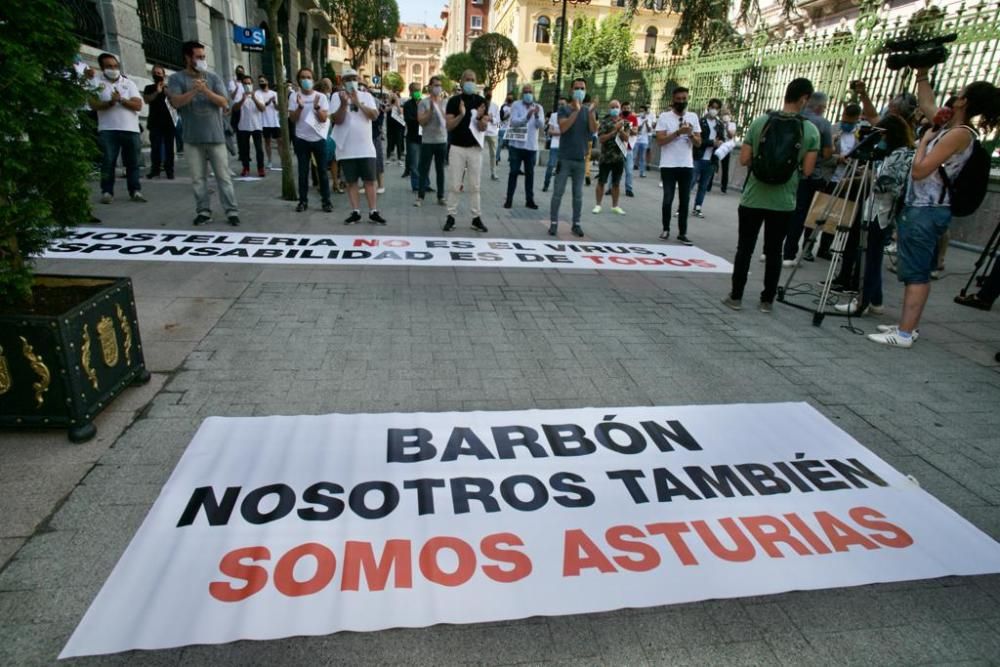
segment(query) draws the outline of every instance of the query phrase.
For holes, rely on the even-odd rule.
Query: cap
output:
[[[357,71],[349,67],[345,67],[341,73],[341,77],[344,78],[351,76],[357,77],[358,75]]]

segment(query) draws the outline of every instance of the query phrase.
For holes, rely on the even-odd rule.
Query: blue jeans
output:
[[[120,151],[126,171],[128,191],[130,195],[141,190],[141,183],[138,163],[140,146],[140,133],[112,130],[101,130],[98,135],[102,147],[101,188],[102,193],[114,194],[115,166]]]
[[[330,187],[328,166],[326,162],[326,140],[320,140],[311,142],[295,137],[294,142],[294,148],[297,159],[298,175],[298,194],[300,203],[307,203],[308,199],[310,172],[312,158],[316,160],[322,204],[330,204]]]
[[[548,160],[545,172],[543,189],[548,190],[554,172],[559,159],[559,150],[557,146],[556,148],[549,148]]]
[[[512,202],[517,185],[518,174],[523,171],[525,179],[525,187],[526,203],[533,203],[534,166],[537,159],[537,152],[510,146],[508,150],[510,162],[510,169],[506,197],[506,202]]]
[[[585,171],[585,162],[581,160],[569,160],[561,159],[559,170],[555,177],[554,191],[552,196],[550,210],[550,220],[553,224],[558,222],[559,210],[562,198],[566,188],[567,180],[572,179],[572,222],[575,227],[580,224],[582,209],[583,186]]]
[[[698,159],[694,161],[694,166],[692,182],[692,189],[696,184],[697,190],[695,201],[695,207],[700,208],[704,201],[708,187],[714,174],[714,164],[712,160]]]
[[[447,153],[447,143],[428,143],[416,145],[419,152],[419,167],[416,171],[421,182],[418,197],[422,200],[430,189],[430,166],[433,159],[435,167],[437,190],[437,196],[439,200],[446,199],[445,182],[445,164]],[[413,176],[411,174],[411,183]]]
[[[498,129],[498,141],[496,153],[496,164],[499,165],[501,160],[501,155],[503,148],[507,145],[505,141],[506,129]],[[508,147],[508,154],[509,152],[509,145]]]
[[[625,186],[626,192],[633,192],[633,174],[632,176],[634,161],[634,150],[630,150],[626,152],[625,169]]]
[[[897,218],[897,244],[898,260],[897,273],[899,280],[905,284],[925,284],[930,282],[930,273],[935,267],[935,258],[938,241],[947,230],[951,221],[951,207],[918,207],[906,206]]]
[[[646,155],[648,147],[648,143],[638,143],[633,146],[632,155],[633,165],[637,160],[640,177],[644,177],[646,172]],[[630,188],[631,179],[626,186]]]
[[[406,148],[406,168],[409,172],[411,191],[418,192],[421,188],[419,176],[420,151],[422,144],[409,142]],[[430,185],[429,180],[425,180],[424,187],[425,191],[430,189]]]

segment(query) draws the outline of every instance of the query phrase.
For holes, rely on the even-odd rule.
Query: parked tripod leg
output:
[[[988,242],[974,265],[974,269],[967,283],[960,292],[960,296],[966,296],[969,289],[978,276],[984,276],[989,275],[990,266],[995,262],[997,253],[1000,252],[1000,220],[999,220]],[[985,270],[981,271],[979,270],[985,266]]]

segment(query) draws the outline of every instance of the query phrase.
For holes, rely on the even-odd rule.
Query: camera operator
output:
[[[923,135],[915,154],[905,198],[905,206],[898,217],[898,277],[905,286],[902,314],[899,325],[880,327],[880,333],[869,335],[869,339],[877,343],[910,348],[917,336],[919,322],[930,291],[930,273],[934,266],[934,254],[938,240],[948,228],[952,218],[948,188],[939,171],[939,167],[951,182],[957,177],[972,153],[974,140],[979,136],[973,125],[977,118],[979,127],[993,129],[1000,121],[1000,89],[985,81],[977,81],[964,87],[952,103],[952,116],[944,126],[932,128]],[[935,113],[928,113],[927,103],[933,101],[933,92],[925,70],[918,70],[918,98],[926,116],[932,117]]]

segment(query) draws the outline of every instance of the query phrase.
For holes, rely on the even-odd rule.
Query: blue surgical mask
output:
[[[856,123],[842,122],[841,121],[840,126],[841,130],[846,133],[849,133],[854,131],[856,127]]]
[[[463,92],[468,95],[476,94],[476,83],[471,81],[465,81],[462,86]]]
[[[313,85],[313,81],[310,79],[304,79],[300,81],[300,86],[304,91],[308,91],[312,89]]]
[[[613,117],[618,117],[620,114],[620,108],[610,108],[609,111],[609,115]]]
[[[573,96],[574,100],[579,102],[583,102],[586,96],[586,91],[583,89],[573,89]]]
[[[358,83],[355,81],[348,81],[343,83],[346,91],[346,92],[351,93],[355,92],[358,88]]]
[[[526,104],[532,104],[534,98],[532,93],[523,93],[522,96],[522,101]]]

